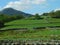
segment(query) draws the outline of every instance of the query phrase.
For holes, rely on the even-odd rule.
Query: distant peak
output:
[[[12,8],[4,8],[6,9],[2,9],[5,10],[16,10]]]

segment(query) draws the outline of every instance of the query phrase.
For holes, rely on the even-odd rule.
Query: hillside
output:
[[[13,39],[26,40],[32,39],[33,40],[48,40],[46,39],[50,40],[55,39],[56,40],[60,39],[60,20],[59,22],[60,19],[49,19],[49,21],[42,19],[40,20],[17,20],[6,23],[5,22],[5,27],[1,28],[0,31],[1,31],[0,34],[0,39],[10,39],[8,40]],[[47,24],[47,22],[48,22],[48,23]],[[51,23],[50,24],[50,22],[51,22]],[[3,32],[3,33],[2,34],[2,32]],[[56,35],[57,35],[57,36],[56,37]]]
[[[10,8],[6,9],[1,12],[4,12],[4,14],[12,15],[12,14],[15,14],[14,16],[11,16],[11,17],[6,15],[0,15],[0,17],[3,19],[2,21],[3,21],[4,27],[0,28],[0,39],[20,39],[20,40],[28,40],[28,39],[32,39],[32,40],[47,40],[48,39],[48,40],[57,40],[60,39],[60,18],[52,18],[56,16],[60,16],[60,13],[56,11],[56,12],[50,12],[41,16],[39,14],[36,14],[33,16],[26,18],[24,16],[27,16],[27,15],[25,15],[26,13],[24,13],[22,14],[22,12],[19,11],[16,11],[16,10]],[[22,15],[24,14],[24,16],[15,16],[16,15],[20,13],[20,14],[22,14]],[[12,11],[14,12],[12,13]],[[0,24],[2,24],[1,22]],[[4,22],[4,21],[6,21]],[[15,11],[16,11],[16,12]],[[19,12],[19,13],[18,12]],[[30,15],[29,15],[30,16]],[[3,17],[3,18],[2,17]]]

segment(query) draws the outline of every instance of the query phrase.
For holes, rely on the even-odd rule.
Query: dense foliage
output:
[[[0,21],[7,22],[18,19],[21,19],[25,17],[22,15],[11,15],[13,16],[10,15],[0,14]]]
[[[41,15],[45,16],[49,16],[53,18],[60,18],[60,10],[56,11],[52,11],[48,13],[44,13]]]

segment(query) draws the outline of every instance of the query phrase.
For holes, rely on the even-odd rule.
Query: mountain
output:
[[[21,11],[16,10],[12,8],[7,8],[3,9],[0,13],[2,14],[13,15],[19,15],[30,16],[32,14],[28,14]]]

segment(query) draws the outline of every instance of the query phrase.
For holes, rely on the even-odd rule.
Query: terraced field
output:
[[[10,22],[9,22],[5,24],[7,26],[1,29],[5,29],[18,28],[27,28],[31,29],[35,27],[39,27],[52,26],[60,26],[60,19],[52,19],[48,20],[17,20]]]
[[[46,39],[50,40],[53,39],[57,40],[60,39],[60,19],[50,19],[46,20],[42,19],[43,20],[16,20],[11,22],[5,23],[5,27],[0,29],[0,39],[14,39],[27,40],[29,39],[34,40],[48,40]],[[44,26],[45,28],[46,29],[43,28]],[[41,27],[42,27],[42,28],[41,29]],[[7,30],[9,31],[6,31]],[[2,31],[2,32],[1,33],[1,31]]]

